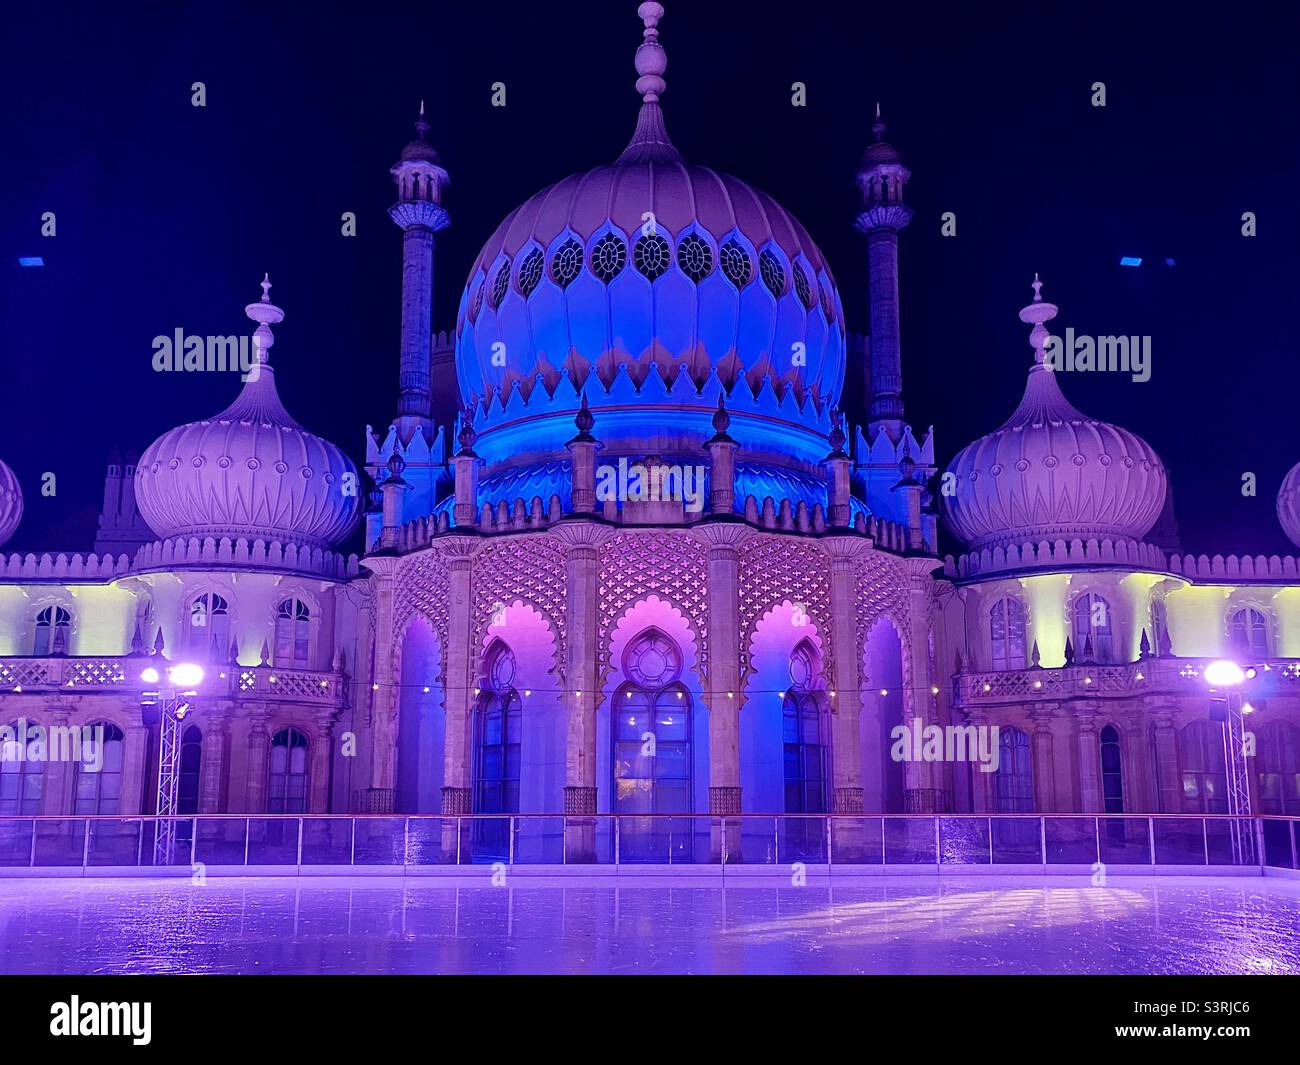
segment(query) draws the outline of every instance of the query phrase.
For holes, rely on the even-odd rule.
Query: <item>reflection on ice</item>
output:
[[[1300,882],[1271,878],[1113,878],[1109,887],[1094,887],[1088,877],[872,877],[812,880],[798,888],[785,880],[693,879],[688,877],[547,879],[508,875],[504,886],[493,887],[486,868],[482,879],[312,878],[210,878],[204,887],[182,880],[0,880],[0,971],[8,973],[187,972],[580,973],[1061,973],[1300,973]]]

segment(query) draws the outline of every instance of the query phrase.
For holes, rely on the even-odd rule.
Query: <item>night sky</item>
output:
[[[916,216],[900,241],[905,404],[913,425],[936,425],[940,461],[1007,418],[1018,401],[1031,354],[1018,314],[1037,270],[1060,318],[1081,333],[1151,335],[1154,373],[1146,384],[1118,374],[1062,375],[1062,388],[1079,409],[1142,433],[1170,467],[1184,546],[1199,553],[1290,551],[1273,512],[1278,483],[1300,454],[1296,407],[1300,152],[1300,15],[1246,5],[859,4],[806,0],[788,5],[667,1],[660,37],[669,57],[664,107],[670,134],[688,160],[731,173],[772,194],[804,223],[832,264],[852,331],[867,330],[866,240],[851,227],[859,204],[853,178],[880,99],[892,141],[914,174],[906,197]],[[285,317],[272,355],[283,400],[298,421],[362,458],[364,425],[386,427],[396,408],[402,235],[385,215],[396,194],[388,170],[408,140],[421,97],[451,185],[443,197],[453,225],[436,239],[435,322],[449,329],[474,254],[504,216],[532,193],[572,172],[614,160],[632,133],[638,102],[632,58],[642,33],[634,0],[593,3],[321,4],[22,4],[8,7],[0,37],[0,401],[0,455],[22,479],[27,515],[7,550],[90,550],[109,451],[139,452],[168,427],[222,410],[238,390],[237,376],[154,373],[151,340],[160,333],[233,334],[252,329],[242,313],[268,270]],[[957,213],[957,238],[940,237],[940,213]],[[490,107],[490,85],[506,82],[508,107]],[[791,82],[807,83],[808,106],[791,107]],[[342,211],[358,214],[358,236],[340,235]],[[42,212],[57,213],[57,237],[40,236]],[[1258,237],[1241,236],[1242,212],[1256,212]],[[190,106],[192,82],[206,83],[207,107]],[[1258,496],[1242,497],[1242,473],[1258,474]],[[1091,107],[1092,82],[1106,83],[1107,107]],[[43,472],[57,473],[57,495],[41,497]],[[19,269],[17,258],[43,255],[44,269]],[[858,421],[863,397],[848,395],[844,404]],[[1121,268],[1121,255],[1143,256],[1141,268]]]

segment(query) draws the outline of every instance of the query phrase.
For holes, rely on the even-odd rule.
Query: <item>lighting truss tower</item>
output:
[[[158,819],[155,824],[154,855],[153,863],[156,867],[171,865],[177,832],[177,813],[180,767],[180,724],[190,707],[190,693],[179,693],[175,688],[160,690],[158,698],[160,713],[160,753],[156,809]]]
[[[1226,715],[1223,724],[1225,767],[1228,812],[1234,818],[1229,823],[1234,861],[1238,865],[1255,864],[1255,838],[1251,818],[1251,803],[1244,737],[1245,729],[1242,707],[1243,698],[1240,692],[1228,692],[1226,700]]]

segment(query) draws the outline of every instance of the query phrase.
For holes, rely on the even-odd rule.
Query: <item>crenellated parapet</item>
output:
[[[1168,569],[1175,574],[1194,579],[1211,581],[1226,580],[1234,583],[1256,581],[1266,582],[1283,581],[1292,582],[1300,580],[1300,560],[1293,556],[1271,556],[1203,555],[1198,556],[1173,554],[1169,559]]]
[[[0,579],[23,580],[104,580],[126,574],[133,566],[127,555],[66,554],[62,553],[22,554],[14,553],[7,556],[0,555]]]

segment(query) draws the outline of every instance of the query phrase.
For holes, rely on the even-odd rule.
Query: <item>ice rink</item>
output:
[[[0,971],[7,973],[969,973],[1300,973],[1300,882],[1275,878],[1125,877],[1096,888],[1084,877],[889,877],[738,884],[686,878],[548,879],[513,877],[497,887],[483,880],[214,878],[201,887],[186,880],[73,879],[0,881]]]

